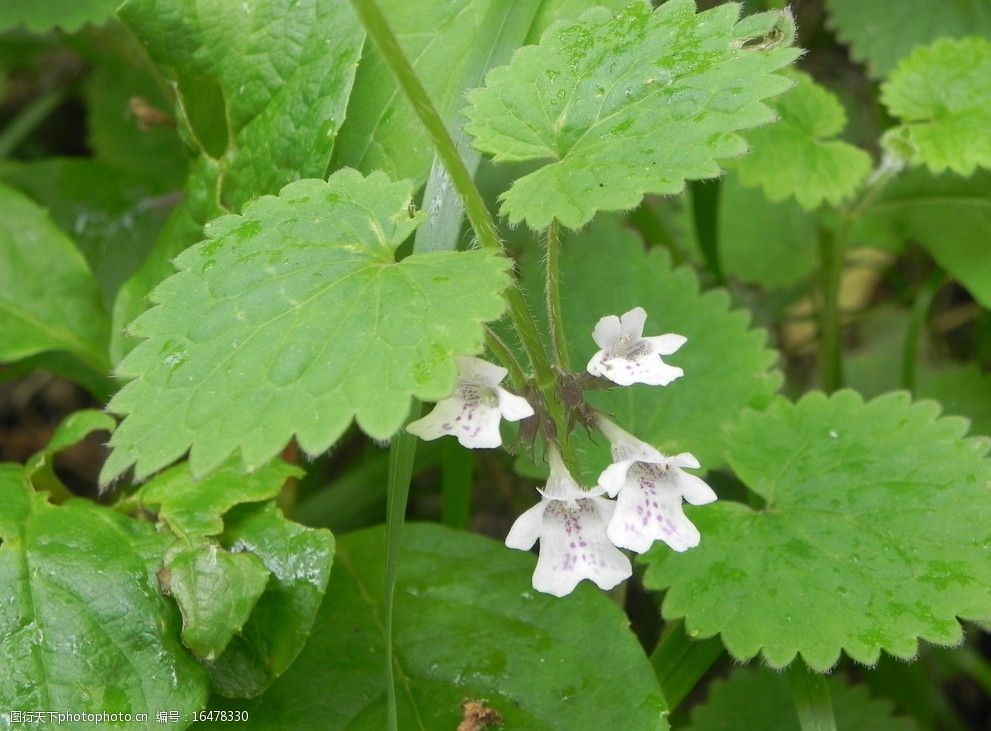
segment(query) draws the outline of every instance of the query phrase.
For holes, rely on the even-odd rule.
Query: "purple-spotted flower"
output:
[[[589,579],[603,589],[609,589],[631,576],[632,568],[629,559],[609,541],[606,535],[606,527],[615,508],[615,503],[602,497],[601,487],[586,492],[574,480],[562,462],[559,454],[552,447],[549,451],[550,474],[539,503],[526,511],[516,520],[505,540],[507,547],[529,551],[539,538],[539,557],[532,580],[533,589],[557,596],[569,594],[582,579]]]
[[[587,366],[587,371],[592,375],[604,377],[620,385],[627,386],[636,383],[665,386],[683,374],[683,369],[665,364],[659,356],[674,354],[686,341],[686,337],[675,334],[667,334],[649,337],[642,336],[647,314],[643,308],[637,307],[619,317],[612,315],[601,318],[593,330],[593,338],[600,349],[592,357]]]
[[[645,552],[655,540],[661,540],[673,549],[680,552],[699,545],[700,532],[683,513],[682,499],[693,505],[701,505],[717,500],[716,494],[703,480],[682,470],[699,468],[699,462],[687,452],[670,458],[626,432],[607,419],[599,418],[599,427],[610,442],[614,461],[600,476],[599,484],[610,497],[618,496],[616,508],[608,525],[607,534],[614,545],[640,553]]]
[[[500,420],[517,421],[534,415],[534,410],[524,398],[511,393],[499,385],[507,374],[507,370],[475,357],[457,357],[459,377],[455,390],[451,395],[439,401],[428,415],[407,425],[409,432],[425,440],[433,440],[445,435],[456,436],[460,444],[468,448],[493,448],[501,445]]]

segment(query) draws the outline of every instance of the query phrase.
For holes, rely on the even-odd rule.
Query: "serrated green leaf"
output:
[[[551,728],[660,730],[668,728],[663,712],[667,709],[650,666],[619,607],[586,585],[562,601],[529,590],[534,557],[511,551],[494,541],[435,525],[409,524],[404,528],[404,545],[398,573],[394,622],[399,728],[453,729],[462,718],[462,700],[482,700],[503,716],[505,727],[540,731]],[[383,606],[385,529],[378,527],[343,536],[339,543],[337,561],[314,632],[298,660],[261,698],[237,707],[250,709],[249,728],[385,729],[384,642],[378,616]]]
[[[920,162],[936,173],[948,170],[967,176],[979,167],[991,168],[991,136],[987,133],[991,125],[991,41],[976,36],[957,40],[943,39],[928,46],[919,48],[901,62],[881,89],[881,99],[892,115],[901,119],[902,125],[888,131],[884,137],[894,139],[900,148],[907,147],[913,152],[911,162]]]
[[[773,114],[760,100],[784,91],[792,82],[772,72],[795,60],[799,51],[788,46],[793,35],[790,14],[768,13],[737,23],[739,5],[727,4],[696,15],[693,0],[672,0],[654,11],[637,2],[615,17],[606,9],[591,10],[575,23],[557,25],[545,34],[539,46],[520,48],[509,65],[490,71],[484,88],[471,92],[467,131],[475,137],[475,147],[501,161],[548,160],[543,167],[517,180],[502,197],[502,212],[514,224],[524,220],[533,228],[545,228],[554,218],[572,229],[587,223],[598,210],[623,210],[635,206],[646,193],[677,193],[687,180],[718,176],[716,159],[740,155],[747,149],[737,131],[770,122]],[[760,43],[750,41],[776,32],[780,37]]]
[[[128,724],[135,729],[154,729],[154,710],[168,708],[187,715],[204,707],[208,682],[204,671],[178,642],[179,614],[159,592],[155,575],[168,538],[155,532],[150,524],[130,519],[84,500],[72,500],[60,507],[49,505],[39,493],[31,493],[16,467],[0,467],[0,584],[5,587],[0,603],[0,696],[10,708],[99,713],[150,713],[150,722]]]
[[[266,587],[270,575],[260,558],[250,553],[231,553],[214,544],[196,544],[179,541],[165,555],[164,568],[167,573],[167,591],[176,601],[183,616],[182,637],[183,643],[201,658],[211,661],[223,652],[237,632],[241,630]]]
[[[978,34],[991,38],[991,7],[983,0],[947,0],[937,3],[926,0],[900,0],[894,3],[889,0],[828,0],[830,15],[829,23],[850,46],[853,57],[866,64],[869,71],[875,78],[886,76],[902,58],[909,55],[916,46],[925,45],[941,37],[959,37]]]
[[[324,177],[344,115],[364,37],[360,24],[348,3],[313,0],[263,0],[235,3],[224,0],[128,0],[119,12],[175,87],[180,102],[178,111],[191,141],[220,163],[222,174],[221,203],[235,211],[253,197],[276,192],[288,182],[307,177]]]
[[[766,346],[766,334],[760,330],[750,329],[748,313],[731,309],[728,295],[723,289],[700,293],[696,276],[686,267],[673,269],[666,251],[658,249],[645,251],[640,241],[614,218],[600,218],[565,243],[561,265],[561,297],[570,356],[574,368],[583,368],[597,348],[590,334],[598,320],[605,315],[618,315],[640,305],[648,312],[647,334],[677,333],[688,337],[687,344],[665,361],[684,369],[685,376],[664,387],[638,385],[588,393],[590,403],[613,417],[625,429],[669,454],[690,450],[708,470],[725,463],[723,427],[734,421],[745,407],[760,408],[771,400],[782,379],[772,367],[777,355]],[[534,261],[527,260],[524,268],[525,289],[538,299],[542,284]]]
[[[838,99],[804,73],[795,73],[796,85],[786,93],[769,103],[781,117],[777,123],[746,133],[752,151],[733,165],[744,185],[751,187],[760,186],[773,203],[793,196],[804,209],[813,210],[825,202],[837,205],[855,192],[871,169],[872,160],[865,151],[836,138],[846,126],[846,114]]]
[[[140,266],[169,215],[175,198],[155,196],[156,189],[146,181],[94,160],[70,158],[49,158],[25,164],[5,167],[0,174],[5,182],[25,193],[47,210],[50,217],[75,243],[86,259],[101,289],[104,307],[109,310],[120,287]]]
[[[730,462],[739,477],[768,504],[758,511],[738,503],[721,502],[688,512],[703,536],[700,547],[681,554],[656,549],[643,556],[648,568],[644,582],[653,589],[668,589],[662,611],[666,618],[684,617],[689,631],[704,637],[719,633],[725,646],[736,658],[748,659],[760,652],[774,668],[789,664],[798,652],[813,669],[824,670],[835,664],[842,650],[859,663],[874,664],[882,651],[908,659],[917,653],[919,639],[954,645],[963,637],[957,618],[991,617],[991,563],[988,558],[991,493],[986,489],[991,472],[986,440],[962,439],[968,424],[962,418],[938,418],[938,405],[932,402],[911,403],[905,393],[890,394],[865,404],[854,391],[842,391],[830,397],[814,392],[795,404],[780,400],[763,413],[749,412],[730,434]]]
[[[43,33],[56,28],[71,32],[88,23],[101,23],[113,17],[120,0],[45,0],[41,3],[37,0],[5,0],[0,5],[0,32],[21,25],[36,33]]]
[[[405,0],[388,0],[378,3],[398,41],[443,119],[452,119],[464,104],[465,81],[475,87],[485,68],[507,62],[511,52],[529,36],[536,43],[540,33],[555,20],[575,17],[594,5],[608,4],[618,9],[626,5],[626,0],[597,3],[592,0],[524,0],[506,4],[487,0],[421,0],[413,4]],[[335,167],[353,167],[367,174],[380,169],[395,179],[408,178],[417,183],[424,181],[436,153],[422,124],[374,44],[366,44],[334,155]],[[506,36],[508,27],[515,36],[515,43],[499,43]],[[475,80],[468,79],[475,68],[479,68]]]
[[[715,681],[709,688],[706,702],[693,708],[687,731],[753,731],[758,728],[779,731],[802,731],[787,682],[783,676],[765,669],[743,668],[734,671],[729,678]],[[863,685],[848,685],[840,676],[834,675],[826,679],[837,727],[843,731],[912,731],[918,727],[908,718],[893,716],[893,707],[889,700],[871,698]]]
[[[287,479],[301,475],[300,469],[279,460],[273,460],[253,473],[245,474],[231,461],[201,480],[195,479],[187,463],[180,464],[158,475],[136,491],[128,500],[139,508],[156,514],[177,536],[191,540],[220,534],[224,527],[223,516],[233,507],[240,504],[266,501],[276,497]]]
[[[334,554],[334,536],[327,530],[307,528],[285,519],[272,503],[236,507],[225,519],[224,547],[232,551],[249,551],[260,558],[271,575],[268,583],[245,626],[210,667],[211,685],[215,692],[228,697],[254,697],[261,693],[292,664],[307,642],[327,586]]]
[[[100,292],[84,258],[41,208],[17,191],[0,183],[0,331],[4,332],[0,344],[0,361],[12,361],[49,350],[66,350],[98,370],[107,370],[108,318],[100,303]]]
[[[733,279],[750,284],[756,284],[771,290],[793,286],[805,280],[815,270],[817,235],[815,217],[793,200],[784,200],[776,203],[769,201],[761,190],[743,187],[735,174],[731,173],[722,178],[719,202],[719,252],[723,267]]]
[[[968,179],[948,174],[934,177],[921,168],[903,173],[888,184],[865,215],[854,227],[851,237],[859,244],[897,250],[909,243],[915,243],[925,248],[943,268],[957,279],[986,307],[991,307],[991,259],[988,255],[991,238],[991,174],[981,170]]]
[[[453,356],[482,350],[482,323],[496,318],[503,312],[507,261],[490,251],[415,254],[396,263],[395,250],[421,220],[409,213],[410,183],[391,183],[382,173],[366,177],[347,169],[325,181],[307,180],[288,185],[278,197],[266,196],[247,205],[243,215],[219,218],[207,227],[210,238],[175,259],[180,272],[164,282],[151,296],[160,305],[140,316],[131,329],[146,339],[118,366],[121,376],[133,379],[112,399],[109,409],[127,415],[111,442],[113,450],[101,476],[108,481],[134,464],[139,479],[177,459],[189,448],[193,475],[206,474],[237,449],[248,469],[267,463],[294,435],[304,450],[315,455],[330,446],[353,419],[372,437],[387,438],[403,423],[412,397],[435,401],[449,394],[456,380]]]

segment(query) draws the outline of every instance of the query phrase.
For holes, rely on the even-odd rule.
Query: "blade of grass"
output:
[[[786,670],[789,685],[802,731],[837,731],[829,690],[824,676],[809,669],[803,660],[796,658]]]
[[[670,710],[672,713],[725,651],[718,637],[696,640],[689,638],[685,632],[682,620],[676,620],[668,623],[650,659]]]

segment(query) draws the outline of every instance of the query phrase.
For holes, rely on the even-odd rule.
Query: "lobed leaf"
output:
[[[89,23],[102,23],[114,17],[119,0],[46,0],[42,3],[35,0],[5,0],[0,5],[0,32],[22,25],[34,33],[44,33],[59,27],[62,31],[72,32]]]
[[[489,539],[435,525],[407,524],[403,532],[404,545],[397,578],[394,622],[399,728],[452,729],[462,720],[464,700],[481,701],[501,715],[506,728],[584,730],[609,728],[666,730],[665,704],[652,669],[619,607],[586,585],[563,601],[530,590],[534,557],[509,550]],[[314,632],[298,660],[264,695],[250,702],[226,706],[249,710],[248,728],[382,729],[386,727],[384,643],[380,618],[383,606],[385,530],[382,526],[345,535],[338,545],[337,562]]]
[[[224,527],[223,516],[235,506],[245,503],[261,502],[273,499],[278,495],[287,479],[300,476],[303,471],[280,460],[274,460],[250,474],[245,474],[233,460],[212,472],[206,479],[196,480],[187,463],[179,464],[156,476],[127,499],[134,506],[154,514],[177,536],[192,540],[222,534]]]
[[[872,161],[867,152],[836,138],[846,126],[846,114],[838,99],[806,74],[796,72],[797,83],[791,90],[769,103],[780,116],[779,122],[747,133],[746,138],[751,146],[751,153],[733,165],[744,185],[752,187],[761,186],[769,200],[776,203],[793,196],[805,210],[815,209],[825,202],[836,205],[849,198],[858,188],[871,169]]]
[[[529,36],[535,42],[550,23],[565,18],[573,18],[595,5],[608,5],[618,10],[626,5],[629,0],[520,0],[510,3],[485,0],[420,0],[414,4],[404,0],[387,0],[378,4],[442,119],[453,119],[463,104],[466,85],[475,86],[486,68],[507,62],[511,52]],[[419,183],[426,179],[436,152],[414,109],[397,84],[394,76],[376,47],[370,43],[365,46],[334,155],[335,167],[353,167],[365,173],[381,170],[395,179],[409,178]]]
[[[762,668],[737,668],[727,679],[716,680],[709,688],[706,702],[692,709],[688,731],[751,731],[755,729],[773,729],[777,731],[802,731],[788,683],[784,676]],[[834,675],[826,679],[837,729],[845,731],[913,731],[918,728],[910,718],[894,716],[891,702],[885,699],[871,698],[863,685],[848,685],[840,675]]]
[[[721,172],[715,159],[741,155],[747,147],[737,132],[772,121],[772,113],[760,100],[782,92],[793,82],[773,72],[792,62],[800,52],[789,46],[794,32],[790,14],[774,11],[738,21],[739,5],[729,3],[696,15],[693,0],[672,0],[653,11],[637,2],[615,16],[606,9],[591,10],[574,23],[557,24],[547,31],[539,45],[518,50],[509,65],[490,71],[484,88],[470,92],[467,131],[475,137],[475,147],[498,161],[542,161],[541,168],[519,179],[502,196],[502,212],[512,224],[525,220],[531,228],[542,229],[555,219],[571,229],[587,223],[598,210],[623,210],[635,206],[646,193],[664,194],[682,191],[685,180],[713,177]]]
[[[910,161],[924,164],[933,172],[940,173],[948,169],[961,175],[970,175],[978,168],[991,168],[991,91],[991,39],[970,37],[956,40],[941,39],[928,46],[919,48],[901,62],[881,88],[881,99],[892,115],[901,119],[903,123],[886,133],[884,140],[887,146],[910,152]]]
[[[919,638],[948,646],[959,642],[963,634],[957,618],[982,619],[991,616],[991,563],[988,558],[991,493],[987,490],[991,471],[986,440],[963,439],[967,421],[957,418],[937,418],[939,406],[932,402],[911,403],[906,393],[889,394],[865,404],[852,390],[829,396],[813,392],[794,405],[781,399],[762,413],[749,412],[730,433],[730,462],[739,477],[767,504],[761,510],[722,501],[699,510],[687,509],[703,537],[700,547],[679,555],[660,548],[643,555],[648,567],[644,582],[652,589],[667,589],[662,612],[667,619],[684,617],[689,632],[702,638],[718,633],[735,658],[748,659],[760,652],[773,668],[789,664],[798,653],[810,667],[822,672],[837,663],[841,650],[860,663],[875,664],[882,650],[902,658],[915,657]]]
[[[196,478],[214,469],[236,450],[250,471],[270,461],[294,435],[305,452],[316,454],[330,446],[353,419],[374,438],[387,438],[401,425],[413,397],[434,401],[449,394],[457,379],[453,356],[482,350],[482,323],[497,318],[505,308],[501,293],[507,284],[506,260],[490,251],[415,254],[397,262],[394,251],[421,221],[409,213],[410,185],[345,169],[326,181],[305,179],[246,205],[243,215],[218,218],[207,227],[208,239],[175,259],[180,271],[151,293],[158,306],[140,316],[131,329],[146,339],[120,363],[119,374],[132,380],[113,399],[108,408],[126,416],[111,441],[113,450],[101,477],[110,481],[133,464],[139,479],[190,452],[190,469]]]
[[[909,55],[917,46],[925,45],[941,37],[959,37],[976,34],[991,38],[991,7],[983,0],[944,0],[937,4],[927,0],[900,0],[896,4],[886,0],[828,0],[829,24],[836,30],[843,41],[851,46],[851,56],[867,65],[868,72],[876,78],[887,76],[902,58]]]

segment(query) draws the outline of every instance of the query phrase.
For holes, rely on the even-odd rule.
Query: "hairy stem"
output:
[[[493,220],[471,175],[465,166],[441,118],[374,0],[350,0],[366,31],[379,49],[424,126],[448,172],[453,187],[462,198],[469,223],[482,246],[504,252]],[[575,470],[574,458],[567,444],[567,424],[566,409],[557,392],[557,379],[527,305],[518,287],[513,285],[505,293],[512,321],[531,362],[535,379],[544,401],[548,414],[555,424],[565,463],[570,469]]]
[[[454,188],[463,199],[466,215],[481,245],[502,252],[503,248],[495,224],[471,175],[465,166],[441,118],[374,0],[351,0],[368,34],[376,44],[424,126],[447,170]],[[526,303],[517,287],[513,286],[505,293],[512,319],[530,359],[539,385],[554,382],[555,377]]]
[[[560,252],[561,248],[560,227],[557,221],[553,219],[547,230],[545,240],[546,251],[545,268],[545,287],[546,307],[555,361],[559,369],[568,370],[567,344],[564,334],[563,316],[560,299]]]
[[[487,347],[500,362],[509,372],[510,378],[513,384],[518,389],[525,387],[526,377],[521,365],[509,347],[491,327],[486,327],[485,335]]]

